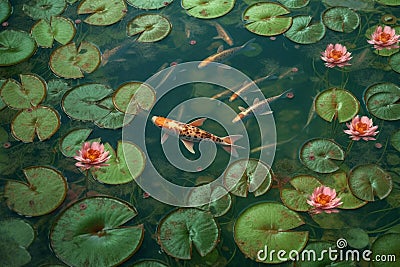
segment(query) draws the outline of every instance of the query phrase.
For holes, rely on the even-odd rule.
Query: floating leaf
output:
[[[400,257],[400,233],[390,233],[386,234],[380,236],[375,240],[370,249],[372,253],[369,257],[371,259],[382,259],[383,256],[385,256],[386,261],[374,261],[374,267],[398,267],[398,260]]]
[[[236,0],[227,0],[223,1],[217,0],[181,0],[181,4],[188,14],[194,17],[204,19],[210,19],[220,17],[228,13],[233,9]]]
[[[312,218],[321,228],[326,229],[342,229],[349,226],[348,218],[346,218],[341,212],[337,213],[330,213],[330,214],[323,212],[324,213],[314,214],[313,213]]]
[[[260,261],[264,263],[279,263],[285,261],[281,258],[277,258],[275,253],[271,258],[269,252],[265,255],[260,255],[261,260],[257,257],[259,250],[266,248],[264,247],[273,248],[274,250],[295,251],[300,252],[306,245],[308,238],[308,232],[292,231],[290,230],[304,224],[304,222],[298,214],[290,210],[281,204],[270,202],[264,202],[252,206],[246,209],[237,219],[234,228],[234,235],[235,241],[239,248],[246,256],[253,260]],[[261,258],[265,256],[264,260]]]
[[[398,103],[400,99],[400,87],[392,83],[379,83],[371,86],[364,92],[364,101],[366,104],[368,111],[375,116],[381,119],[388,120],[396,120],[400,119],[400,104]]]
[[[167,6],[173,2],[173,0],[126,0],[126,1],[128,4],[141,9],[147,9],[145,10],[152,9],[158,9]]]
[[[135,262],[132,267],[169,267],[166,264],[156,260],[142,260],[138,262]]]
[[[85,0],[79,4],[77,11],[78,15],[87,14],[91,14],[83,21],[92,25],[103,26],[110,25],[115,23],[119,21],[126,15],[127,11],[127,6],[123,0]]]
[[[143,14],[136,17],[128,23],[127,28],[127,35],[131,36],[139,34],[137,41],[142,42],[154,42],[159,41],[165,38],[170,32],[172,27],[168,19],[160,15],[156,14]]]
[[[27,33],[23,31],[8,30],[4,30],[0,32],[0,66],[7,66],[14,65],[30,58],[35,52],[37,47],[36,43],[32,37]]]
[[[99,105],[109,109],[110,112],[104,117],[95,121],[95,123],[98,127],[102,128],[111,129],[116,129],[121,128],[128,124],[129,123],[134,119],[134,115],[126,114],[121,112],[115,108],[112,101],[112,97],[107,97],[98,103]]]
[[[322,15],[322,20],[326,27],[332,30],[340,32],[349,33],[355,30],[359,26],[360,22],[360,18],[358,14],[350,8],[344,7],[333,7],[324,11]]]
[[[250,6],[244,11],[243,16],[243,20],[245,23],[245,27],[250,31],[259,35],[267,36],[271,36],[278,35],[287,31],[291,27],[292,23],[292,17],[283,17],[291,12],[288,9],[281,5],[277,3],[267,2],[259,2],[261,3],[256,3]]]
[[[40,216],[51,212],[61,205],[65,198],[67,190],[67,182],[60,172],[51,168],[43,166],[35,166],[24,169],[24,174],[28,183],[24,183],[19,181],[8,181],[5,187],[5,196],[7,199],[7,206],[16,212],[25,216]]]
[[[5,79],[0,79],[0,110],[4,109],[4,108],[8,106],[4,103],[4,102],[1,97],[1,93],[2,87],[6,81]]]
[[[339,123],[345,122],[351,120],[358,112],[360,107],[360,103],[354,95],[348,91],[343,89],[334,88],[330,88],[318,94],[314,102],[316,112],[320,117],[329,122],[331,122],[334,118],[338,119]]]
[[[11,130],[15,138],[24,142],[33,142],[36,133],[40,141],[48,139],[56,133],[60,126],[60,119],[59,115],[57,111],[50,107],[42,106],[38,106],[40,107],[29,109],[21,110],[15,117],[12,122],[11,126]]]
[[[54,50],[51,55],[49,64],[52,71],[57,75],[66,78],[80,78],[84,77],[83,72],[87,73],[91,73],[97,69],[100,64],[101,60],[101,55],[99,49],[94,45],[88,42],[80,42],[79,48],[76,48],[75,43],[70,43],[66,45],[60,47]]]
[[[334,245],[328,242],[324,242],[320,241],[321,242],[312,242],[308,243],[306,247],[304,249],[304,255],[302,252],[303,257],[299,255],[299,260],[296,260],[295,266],[298,267],[313,267],[330,266],[334,266],[330,265],[331,261],[326,252],[335,249]],[[312,256],[315,252],[315,255],[320,255],[317,260]],[[311,252],[308,254],[306,254],[306,251]],[[346,266],[349,267],[351,266]]]
[[[9,107],[17,109],[25,109],[37,106],[43,101],[46,95],[46,83],[40,76],[33,74],[20,74],[21,84],[13,79],[8,79],[3,85],[1,89],[0,94],[2,99]]]
[[[349,246],[353,248],[360,249],[361,249],[369,245],[369,237],[367,233],[363,229],[359,228],[347,228],[342,231],[342,235],[345,240],[347,241]]]
[[[47,92],[45,101],[43,103],[51,106],[55,106],[60,104],[63,96],[66,91],[70,89],[70,86],[64,80],[60,79],[55,79],[47,82]]]
[[[369,11],[373,9],[374,9],[374,2],[376,1],[364,0],[323,0],[322,2],[326,5],[331,7],[335,7],[338,6],[350,8],[354,10],[357,10],[362,11],[360,10]],[[396,1],[398,0],[394,0]]]
[[[76,155],[76,152],[80,149],[81,149],[82,145],[91,133],[93,129],[89,129],[88,128],[84,129],[78,129],[72,130],[69,132],[61,139],[60,144],[60,150],[64,156],[68,157],[72,157]]]
[[[201,256],[205,256],[215,248],[219,240],[219,230],[217,225],[210,213],[193,208],[187,208],[173,211],[163,218],[159,224],[157,230],[158,242],[165,253],[179,259],[191,259],[192,255],[192,246],[195,247]]]
[[[141,110],[150,111],[154,104],[156,100],[156,94],[154,90],[151,86],[141,82],[129,82],[120,86],[115,92],[113,96],[113,103],[116,108],[120,111],[126,113],[135,115]]]
[[[344,152],[340,146],[332,140],[328,139],[317,139],[319,138],[307,141],[300,150],[300,159],[303,164],[310,169],[316,172],[323,173],[330,173],[335,171],[339,169],[335,161],[336,160],[344,161]]]
[[[400,4],[398,0],[375,0],[375,2],[386,5],[391,6],[399,6]]]
[[[23,10],[27,15],[36,20],[39,19],[45,19],[50,20],[51,16],[56,16],[62,14],[66,6],[66,2],[63,0],[36,0],[34,1],[29,1],[28,3],[24,4],[23,5]]]
[[[297,43],[304,44],[308,44],[315,43],[321,40],[325,35],[325,28],[324,24],[320,23],[312,24],[310,25],[312,18],[311,16],[297,16],[293,18],[293,24],[286,33],[285,31],[285,36],[290,40]]]
[[[400,73],[400,53],[395,53],[395,54],[391,56],[389,60],[389,64],[394,71],[398,73]]]
[[[354,195],[359,198],[366,201],[374,201],[376,195],[380,200],[388,196],[392,189],[392,180],[389,174],[382,169],[378,166],[374,164],[366,164],[364,165],[360,165],[355,167],[350,171],[348,179],[350,188]]]
[[[211,187],[209,183],[208,185],[203,185],[202,190],[194,191],[189,195],[189,199],[188,203],[209,203],[198,207],[198,208],[205,211],[209,211],[215,217],[219,217],[227,213],[231,207],[232,201],[231,196],[225,188],[221,186]],[[219,196],[222,195],[222,197],[216,200],[215,196]]]
[[[124,225],[138,214],[136,209],[129,204],[120,200],[110,197],[98,197],[86,198],[79,200],[67,208],[57,217],[55,222],[52,227],[50,234],[51,246],[57,257],[69,266],[84,266],[90,263],[90,266],[116,266],[128,259],[135,253],[142,243],[144,232],[143,225],[133,226]]]
[[[289,8],[294,8],[292,9],[301,8],[307,6],[309,4],[310,0],[277,0],[286,7]]]
[[[392,134],[391,139],[391,143],[394,148],[398,151],[400,152],[400,130],[397,130],[396,132]]]
[[[32,27],[31,32],[32,35],[35,39],[38,45],[44,47],[53,47],[53,39],[64,45],[68,43],[72,40],[75,35],[76,31],[75,27],[73,23],[70,19],[62,17],[57,16],[55,17],[51,17],[50,22],[46,20],[42,19],[40,20]]]
[[[7,0],[0,0],[0,23],[1,23],[7,20],[11,13],[12,9],[12,7],[9,1]]]

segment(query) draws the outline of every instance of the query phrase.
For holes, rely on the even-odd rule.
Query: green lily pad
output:
[[[311,216],[312,218],[321,228],[326,229],[342,229],[348,227],[348,218],[345,217],[342,212],[336,213],[332,213],[328,214],[323,212],[324,213],[315,214]]]
[[[210,213],[193,208],[186,208],[184,209],[174,210],[162,219],[158,226],[157,232],[158,242],[165,253],[173,257],[180,259],[192,259],[192,246],[195,247],[201,256],[205,256],[214,249],[219,241],[219,229],[213,217]]]
[[[295,16],[293,20],[292,26],[285,32],[285,36],[290,40],[297,43],[304,44],[308,44],[315,43],[321,40],[325,35],[326,30],[324,24],[320,22],[310,25],[312,18],[311,16]]]
[[[34,37],[38,45],[42,47],[47,47],[49,48],[53,46],[53,41],[55,40],[64,45],[68,43],[72,40],[75,35],[76,31],[74,24],[70,19],[58,16],[52,16],[49,23],[45,18],[40,20],[32,27],[31,31],[32,37]]]
[[[136,17],[128,23],[127,28],[127,36],[133,36],[139,34],[137,41],[142,42],[154,42],[159,41],[165,38],[170,32],[172,27],[168,19],[160,15],[156,14],[143,14]]]
[[[197,207],[200,209],[205,211],[209,211],[215,217],[219,217],[227,213],[231,207],[232,203],[231,195],[229,193],[225,188],[221,186],[211,187],[209,183],[208,185],[203,185],[202,190],[194,191],[189,195],[189,199],[188,203],[204,203],[208,202],[208,204]],[[216,195],[223,195],[223,197],[213,201],[209,201],[215,198]]]
[[[210,19],[220,17],[228,13],[233,9],[236,0],[227,0],[223,1],[217,0],[181,0],[181,4],[188,14],[194,17],[204,19]]]
[[[375,2],[386,5],[391,6],[399,6],[400,4],[400,2],[397,0],[375,0]]]
[[[49,64],[52,71],[57,75],[66,78],[80,78],[84,77],[83,72],[87,73],[91,73],[95,71],[99,66],[101,61],[101,55],[99,49],[94,45],[88,42],[81,42],[77,49],[75,43],[72,42],[66,45],[60,47],[54,50],[51,55]]]
[[[300,159],[303,164],[308,168],[316,172],[321,173],[331,173],[339,169],[339,167],[335,161],[344,161],[344,152],[342,148],[338,144],[332,140],[328,139],[316,138],[308,141],[304,144],[300,150]]]
[[[356,12],[349,8],[345,7],[333,7],[324,11],[322,15],[322,20],[326,27],[334,31],[340,32],[349,33],[355,30],[359,26],[360,22],[360,16]]]
[[[348,179],[349,185],[351,190],[355,196],[363,200],[368,201],[374,201],[376,195],[379,199],[383,199],[388,196],[392,189],[392,180],[390,175],[378,166],[374,164],[367,164],[363,165],[359,165],[355,167],[350,171]]]
[[[261,3],[256,3],[250,6],[244,11],[243,16],[243,20],[245,23],[245,27],[250,31],[256,34],[266,36],[272,36],[281,34],[287,31],[291,27],[292,23],[292,17],[287,17],[283,16],[291,12],[284,6],[277,3],[267,2],[259,2]]]
[[[309,211],[312,207],[306,202],[312,194],[314,189],[322,185],[322,184],[319,180],[312,176],[304,175],[300,175],[292,178],[289,182],[295,189],[283,188],[281,191],[281,199],[284,204],[289,208],[296,211]]]
[[[169,267],[166,264],[156,260],[142,260],[138,262],[135,262],[132,267]]]
[[[140,82],[129,82],[120,86],[115,92],[113,96],[113,103],[116,108],[120,111],[126,113],[135,115],[141,110],[150,111],[154,104],[156,100],[156,94],[154,89],[150,86],[144,83]],[[129,103],[134,102],[134,105]],[[129,105],[129,110],[127,110]]]
[[[76,155],[76,151],[77,151],[81,148],[83,143],[89,136],[93,130],[88,128],[83,128],[85,129],[76,129],[72,130],[69,132],[61,139],[60,144],[60,150],[64,156],[68,157],[72,157]]]
[[[12,11],[12,7],[9,1],[7,0],[0,0],[0,23],[1,23],[7,20],[10,15]]]
[[[368,111],[373,115],[381,119],[388,120],[396,120],[400,119],[400,105],[398,102],[400,99],[400,87],[392,83],[379,83],[371,86],[364,92],[364,101],[366,104]]]
[[[277,0],[286,7],[295,9],[304,7],[308,5],[310,1],[311,0]]]
[[[62,105],[63,109],[66,114],[74,119],[85,121],[93,121],[98,120],[104,117],[111,112],[109,109],[99,104],[101,101],[113,93],[112,89],[105,85],[93,83],[94,84],[86,84],[78,86],[67,92],[64,96],[62,101]]]
[[[398,267],[398,260],[400,257],[400,233],[389,233],[380,236],[375,240],[371,247],[372,254],[368,257],[372,260],[375,259],[379,259],[382,261],[374,261],[373,267]],[[385,261],[382,260],[385,259]]]
[[[126,15],[127,11],[127,6],[123,0],[83,0],[79,5],[77,11],[78,15],[87,14],[91,14],[83,21],[92,25],[102,26],[111,25],[121,20]]]
[[[300,254],[298,260],[296,260],[295,266],[298,267],[316,267],[327,266],[334,267],[331,265],[331,260],[326,252],[335,249],[334,245],[328,242],[318,241],[320,242],[312,242],[308,243],[304,250],[303,259]],[[319,255],[315,258],[313,258],[313,255],[315,251],[315,255]],[[304,253],[307,251],[311,252],[308,254]],[[347,266],[345,267],[349,267],[351,266]]]
[[[130,182],[135,179],[141,175],[144,169],[146,163],[146,159],[144,154],[140,148],[133,143],[127,142],[118,141],[117,149],[116,153],[114,150],[107,142],[105,145],[105,150],[109,151],[109,155],[111,155],[111,157],[107,163],[109,166],[96,170],[92,172],[93,177],[100,182],[107,184],[122,184]],[[133,166],[128,170],[128,165],[132,164]]]
[[[48,139],[56,133],[60,126],[60,117],[57,111],[50,107],[40,106],[36,108],[22,110],[16,115],[11,124],[11,130],[14,137],[21,141],[26,142],[33,142],[35,135],[37,135],[40,141]]]
[[[5,195],[8,207],[16,212],[25,216],[39,216],[50,213],[62,204],[66,196],[67,188],[67,184],[66,180],[60,172],[51,168],[43,166],[35,166],[24,169],[24,174],[28,183],[24,183],[19,181],[7,181],[5,188]]]
[[[128,124],[134,119],[134,115],[128,114],[121,112],[115,108],[112,101],[112,97],[111,96],[106,98],[99,102],[99,106],[100,105],[109,109],[110,111],[106,116],[100,119],[96,120],[95,119],[95,123],[98,127],[102,128],[111,129],[116,129],[121,128]]]
[[[54,79],[47,82],[47,89],[46,98],[43,104],[46,104],[50,106],[55,106],[60,105],[62,98],[66,91],[70,89],[70,87],[68,83],[61,79]]]
[[[363,11],[361,10],[368,11],[374,9],[374,2],[378,2],[379,1],[361,0],[323,0],[322,2],[326,5],[332,7],[334,7],[338,6],[350,8],[354,10]]]
[[[29,1],[28,3],[24,4],[23,5],[23,11],[30,17],[36,20],[41,19],[45,19],[50,20],[51,17],[59,15],[63,12],[66,7],[66,2],[63,0],[35,0],[33,1]]]
[[[150,9],[159,9],[164,7],[167,6],[173,2],[173,0],[126,0],[126,1],[128,4],[137,8],[149,10]]]
[[[125,224],[137,215],[136,209],[132,205],[115,198],[102,196],[96,197],[86,198],[79,200],[64,210],[56,219],[52,227],[50,234],[51,246],[57,257],[69,266],[84,266],[89,264],[91,266],[116,266],[130,258],[137,251],[141,244],[144,236],[144,230],[143,225],[133,226]]]
[[[391,135],[391,139],[390,140],[392,145],[396,150],[400,152],[400,130],[397,130],[396,132]]]
[[[19,109],[24,109],[34,107],[40,104],[44,99],[46,95],[46,82],[39,76],[35,74],[20,74],[21,84],[13,79],[8,79],[3,85],[0,92],[0,95],[5,104],[12,108]]]
[[[32,37],[27,33],[23,31],[8,30],[4,30],[0,32],[0,66],[7,66],[14,65],[26,60],[32,56],[35,52],[37,47],[36,43]]]
[[[389,60],[389,64],[394,71],[398,73],[400,73],[400,53],[395,53],[395,54],[391,56]]]
[[[3,108],[7,107],[6,102],[5,104],[1,97],[1,93],[2,87],[6,81],[5,79],[0,79],[0,110],[5,109]]]
[[[289,251],[294,250],[300,252],[306,245],[308,238],[308,232],[294,231],[290,230],[304,224],[304,222],[298,214],[279,203],[267,202],[259,203],[248,208],[239,216],[234,225],[234,235],[235,241],[239,248],[246,256],[253,260],[260,261],[264,263],[279,263],[285,261],[278,258],[276,254],[269,258],[269,249]],[[259,251],[266,248],[268,248],[268,255],[259,255],[261,259],[257,257]]]
[[[347,240],[348,246],[353,247],[351,248],[361,249],[369,245],[369,237],[367,233],[363,229],[359,228],[348,228],[343,230],[341,234],[342,234],[343,238]]]
[[[318,94],[315,99],[314,103],[316,112],[320,117],[329,122],[331,122],[334,118],[338,119],[339,123],[345,122],[351,120],[359,112],[360,104],[356,97],[350,92],[346,90],[342,89],[334,88],[330,88]]]
[[[271,168],[264,163],[255,159],[242,159],[234,162],[230,165],[228,167],[224,174],[223,181],[226,188],[229,188],[231,193],[237,196],[243,197],[247,197],[248,192],[253,192],[254,195],[257,196],[261,195],[268,191],[271,186],[272,178],[272,172]]]

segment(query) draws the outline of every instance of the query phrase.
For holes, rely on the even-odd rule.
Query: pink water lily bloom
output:
[[[87,170],[93,167],[95,168],[99,168],[103,166],[107,166],[110,164],[105,164],[110,158],[109,152],[104,150],[104,145],[98,142],[92,142],[94,143],[86,142],[85,142],[80,150],[77,151],[77,155],[73,157],[78,161],[75,165],[83,170]]]
[[[383,29],[382,26],[378,26],[372,35],[370,40],[367,40],[368,43],[373,44],[375,49],[379,50],[384,49],[394,49],[399,48],[398,42],[399,42],[400,35],[396,35],[395,30],[395,29],[385,25]]]
[[[378,126],[374,126],[373,123],[372,119],[371,119],[366,116],[362,116],[361,119],[358,115],[352,119],[351,123],[346,124],[349,129],[343,131],[347,134],[349,134],[351,139],[357,141],[361,139],[361,138],[366,141],[372,140],[376,140],[373,136],[377,135],[380,132],[375,130],[379,129],[378,128]]]
[[[324,52],[320,53],[322,54],[321,59],[326,62],[325,66],[332,68],[336,66],[341,67],[347,66],[348,65],[352,65],[348,62],[352,57],[351,58],[351,53],[347,51],[346,47],[340,44],[329,44],[326,48]]]
[[[312,194],[308,200],[306,201],[309,205],[313,206],[313,208],[310,212],[314,214],[318,214],[323,212],[330,213],[337,213],[338,211],[336,207],[340,206],[343,202],[340,202],[341,199],[336,197],[336,192],[335,190],[325,186],[322,186],[315,188]]]

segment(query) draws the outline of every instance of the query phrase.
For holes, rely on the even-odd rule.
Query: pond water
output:
[[[2,266],[46,266],[55,265],[96,266],[120,264],[126,266],[261,266],[260,261],[277,266],[372,266],[368,259],[328,258],[305,262],[279,259],[275,253],[272,258],[256,259],[262,249],[291,251],[335,249],[364,251],[372,250],[371,259],[377,255],[386,256],[389,262],[375,262],[373,266],[397,266],[400,259],[400,178],[400,103],[398,48],[377,50],[367,42],[378,25],[388,25],[400,33],[396,17],[400,16],[399,1],[275,1],[257,5],[258,1],[223,1],[235,5],[211,20],[188,15],[200,6],[217,5],[196,14],[205,17],[221,9],[221,1],[132,1],[138,8],[121,1],[83,1],[39,1],[12,1],[12,13],[2,21],[0,40],[1,67],[0,154],[1,229],[0,254],[20,256],[0,260]],[[200,128],[221,137],[240,134],[244,136],[237,141],[239,158],[231,157],[223,148],[228,146],[204,142],[195,145],[193,154],[173,135],[161,146],[161,130],[151,122],[152,116],[161,116],[187,123],[196,118],[209,117]],[[24,60],[3,64],[11,38],[3,34],[12,30],[26,32],[43,41],[52,30],[56,40],[47,48],[40,45]],[[211,200],[221,199],[202,210],[187,206],[196,201],[203,203],[210,199],[207,189],[193,193],[195,200],[185,201],[184,196],[158,184],[156,173],[171,183],[190,188],[212,182],[216,185],[229,185],[228,176],[245,179],[228,194],[219,186]],[[79,170],[73,157],[85,140],[102,142],[112,155],[108,166],[89,171]],[[165,18],[172,27],[160,41],[140,43],[135,36],[127,36],[127,29],[140,27],[131,21],[144,14],[161,15],[154,24]],[[145,82],[152,87],[139,103],[151,105],[127,116],[114,106],[118,101],[129,102],[130,94],[112,99],[116,91],[133,82]],[[333,187],[343,202],[336,213],[316,214],[307,201],[317,186]],[[351,140],[344,131],[356,115],[371,117],[379,132],[373,140]],[[328,44],[344,45],[351,54],[350,65],[327,67],[321,57]],[[92,25],[86,21],[88,16],[77,12],[86,3],[101,14],[121,5],[123,9],[107,17],[122,16],[110,25]],[[68,26],[49,29],[38,29],[38,19],[51,13],[56,5],[62,6],[56,15],[71,19]],[[255,100],[278,96],[261,110],[236,124],[231,119]],[[232,91],[220,97],[216,96],[228,89],[235,90],[267,75],[234,101],[228,101]],[[63,54],[60,39],[70,33],[65,45],[89,43],[75,54]],[[200,62],[212,55],[225,52],[233,54],[218,63],[197,69]],[[299,20],[308,16],[319,25],[314,30]],[[220,26],[232,39],[215,38]],[[159,3],[166,6],[151,11],[141,7]],[[359,135],[371,128],[365,123],[357,125]],[[29,88],[39,82],[47,92],[46,96],[36,87]],[[83,70],[83,77],[68,77],[79,69]],[[0,1],[4,14],[8,1]],[[74,137],[70,131],[85,129]],[[20,82],[28,92],[17,87]],[[28,96],[31,89],[38,96]],[[185,3],[194,7],[184,10]],[[260,114],[270,109],[272,114]]]

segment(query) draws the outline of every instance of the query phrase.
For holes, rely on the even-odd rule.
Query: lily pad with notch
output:
[[[400,73],[400,53],[396,53],[390,57],[389,60],[389,64],[394,71],[398,73]]]
[[[9,16],[10,16],[12,11],[12,7],[9,1],[7,0],[0,0],[0,23],[1,23],[7,20]]]
[[[398,265],[397,259],[400,259],[400,233],[387,233],[378,237],[371,246],[371,250],[372,254],[370,256],[371,259],[375,259],[380,258],[385,255],[387,259],[392,259],[389,261],[374,261],[374,267],[397,267]]]
[[[25,13],[26,14],[30,17],[35,20],[42,19],[50,20],[51,17],[59,15],[64,12],[65,8],[66,8],[66,4],[65,0],[37,0],[33,1],[28,1],[28,3],[23,4],[22,8]]]
[[[39,20],[32,28],[31,31],[32,38],[33,36],[39,46],[48,48],[52,47],[55,40],[64,45],[68,43],[72,40],[75,35],[76,31],[74,24],[71,19],[58,16],[54,16],[50,18],[50,22],[44,19]]]
[[[115,92],[112,99],[115,107],[120,111],[126,113],[135,115],[142,110],[150,111],[154,104],[156,100],[156,94],[154,89],[150,86],[144,83],[140,82],[129,82],[120,86]]]
[[[310,0],[277,0],[286,7],[289,8],[297,9],[300,8],[307,6],[309,4]]]
[[[9,30],[4,30],[0,32],[0,66],[9,66],[17,64],[28,59],[35,53],[37,46],[35,40],[27,33],[23,31]]]
[[[137,41],[142,42],[154,42],[159,41],[163,39],[170,33],[172,26],[168,19],[160,15],[156,14],[143,14],[136,17],[128,23],[127,28],[127,35],[129,36],[140,35],[137,37]]]
[[[167,6],[173,2],[173,0],[126,0],[126,1],[128,4],[137,8],[149,10],[150,9],[159,9]]]
[[[186,11],[190,15],[197,18],[204,19],[211,19],[223,16],[230,12],[233,8],[236,0],[227,0],[223,1],[217,0],[182,0],[181,5]]]
[[[392,83],[379,83],[371,86],[364,92],[364,101],[366,104],[367,108],[370,113],[378,118],[385,120],[400,120],[400,87]]]
[[[68,83],[67,83],[62,79],[54,79],[47,82],[47,89],[46,98],[42,104],[46,104],[50,106],[57,106],[61,104],[61,101],[63,96],[66,92],[68,90],[71,88]]]
[[[334,31],[340,32],[349,33],[355,30],[359,26],[360,22],[360,16],[353,10],[349,8],[345,7],[336,6],[328,9],[323,12],[322,16],[322,20],[326,27]]]
[[[100,101],[99,104],[100,105],[104,107],[109,109],[110,112],[105,116],[104,117],[97,120],[95,120],[95,124],[99,127],[101,128],[112,129],[116,129],[121,128],[125,126],[131,122],[134,118],[134,115],[128,114],[126,114],[116,109],[112,101],[112,97],[110,96]]]
[[[308,44],[315,43],[321,40],[325,35],[326,30],[324,24],[320,22],[312,24],[310,24],[313,17],[309,16],[297,16],[293,18],[292,26],[286,31],[284,35],[290,40],[297,43],[302,44]]]
[[[83,0],[79,5],[77,11],[78,15],[91,14],[83,21],[91,25],[104,26],[111,25],[123,19],[127,12],[127,6],[123,0]]]
[[[76,155],[76,150],[77,152],[80,148],[81,150],[82,145],[89,136],[93,130],[88,128],[84,128],[80,129],[75,129],[70,131],[65,135],[62,138],[60,142],[60,150],[64,156],[68,157],[72,157]]]

